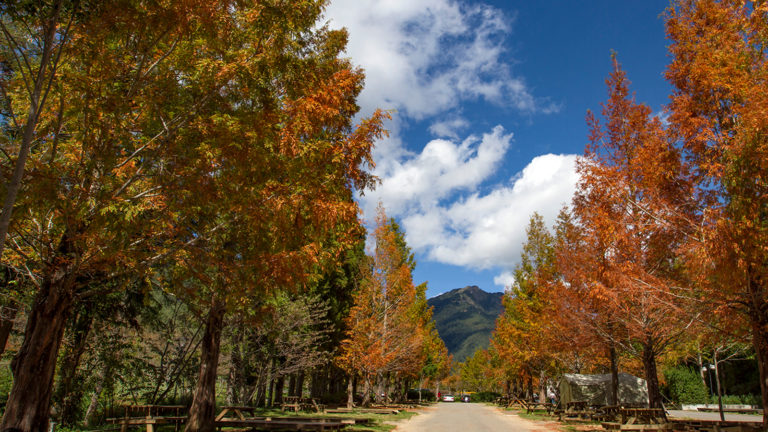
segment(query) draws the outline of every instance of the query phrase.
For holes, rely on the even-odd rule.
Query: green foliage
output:
[[[667,385],[666,386],[667,396],[676,403],[683,404],[690,404],[705,403],[708,398],[708,391],[700,376],[695,370],[685,366],[679,366],[674,368],[665,370],[664,374]]]
[[[470,396],[472,402],[494,402],[497,398],[501,396],[501,394],[496,392],[488,391],[479,392],[475,393]]]
[[[435,401],[435,393],[428,389],[421,389],[421,401]],[[419,389],[409,389],[407,393],[407,400],[419,400]]]
[[[723,405],[743,405],[762,406],[762,397],[759,395],[747,394],[745,395],[723,395],[722,400]],[[716,393],[710,397],[709,404],[718,404],[718,397]]]

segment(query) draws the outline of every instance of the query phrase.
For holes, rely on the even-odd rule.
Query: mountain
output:
[[[450,353],[454,354],[454,359],[462,361],[473,354],[479,348],[486,348],[489,344],[491,334],[495,326],[496,319],[503,311],[502,301],[503,293],[488,293],[476,286],[468,286],[463,288],[455,289],[432,298],[428,299],[428,304],[434,307],[433,315],[439,335],[443,340]]]

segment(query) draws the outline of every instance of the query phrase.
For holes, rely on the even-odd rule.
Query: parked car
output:
[[[454,402],[455,400],[455,399],[453,395],[443,395],[442,400],[444,402]]]

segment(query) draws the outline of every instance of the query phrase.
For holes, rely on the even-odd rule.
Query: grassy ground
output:
[[[396,426],[388,423],[408,419],[418,413],[411,411],[401,411],[397,414],[377,414],[357,412],[345,413],[327,413],[301,412],[296,413],[292,412],[285,412],[278,408],[265,409],[256,409],[253,416],[260,417],[294,417],[331,418],[339,418],[370,419],[371,421],[365,425],[351,425],[343,429],[344,431],[355,432],[385,432],[393,430]],[[86,429],[57,427],[56,432],[74,432],[108,430],[119,430],[119,425],[109,424]],[[169,432],[174,430],[174,425],[159,425],[154,429],[158,432]],[[128,429],[131,431],[144,430],[144,426],[136,426]],[[242,430],[242,428],[234,428],[233,430]],[[224,428],[225,432],[231,428]]]
[[[555,423],[560,431],[567,432],[576,432],[591,431],[602,428],[598,422],[590,421],[589,420],[568,422],[558,421],[556,416],[552,416],[547,414],[546,410],[535,410],[531,413],[527,413],[526,410],[515,408],[508,408],[507,410],[515,412],[521,418],[537,422],[542,422]]]

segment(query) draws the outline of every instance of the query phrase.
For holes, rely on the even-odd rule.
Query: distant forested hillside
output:
[[[434,307],[434,317],[439,334],[456,360],[461,361],[472,354],[479,348],[486,348],[489,343],[491,333],[495,326],[495,321],[502,311],[502,293],[488,293],[476,286],[468,286],[463,288],[453,290],[435,297],[428,300],[429,305]]]

